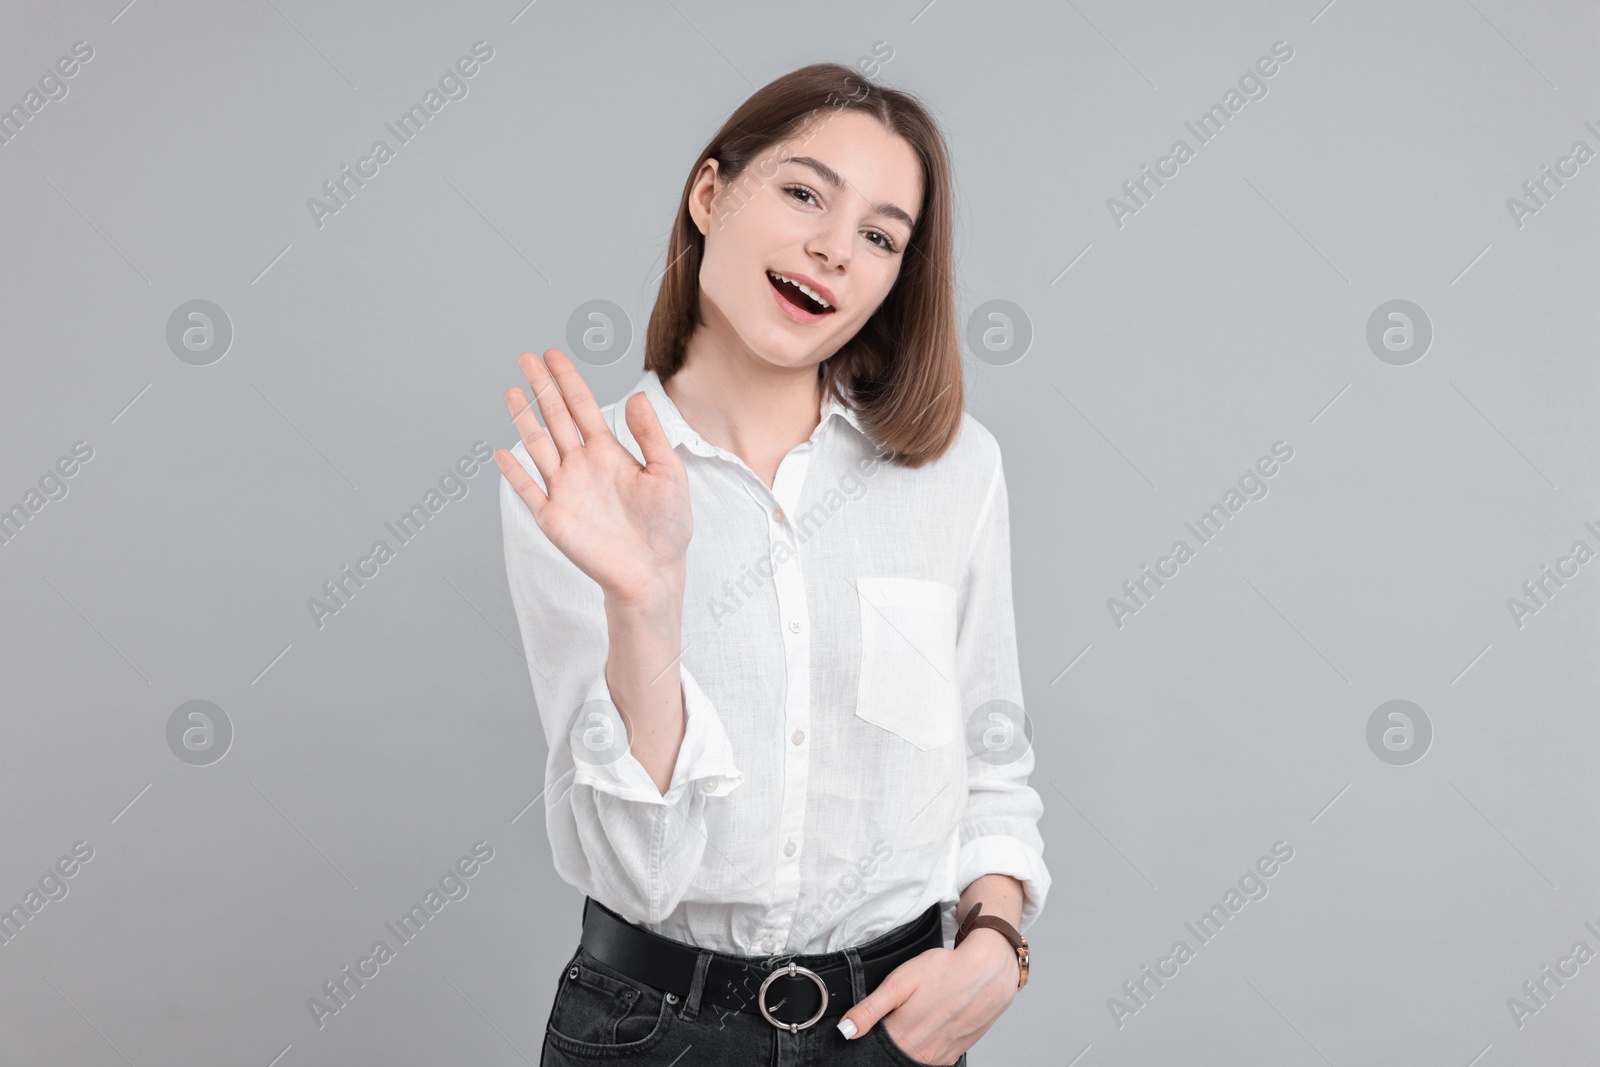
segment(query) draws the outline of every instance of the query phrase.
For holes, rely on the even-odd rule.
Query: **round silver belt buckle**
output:
[[[815,1024],[825,1014],[829,1000],[829,991],[823,978],[815,972],[805,967],[798,965],[791,960],[785,967],[769,974],[759,989],[757,1001],[761,1014],[774,1026],[787,1029],[792,1033]],[[769,986],[778,976],[793,976],[798,974],[807,977],[815,982],[821,993],[821,1004],[816,1013],[804,1022],[796,1023],[787,1023],[777,1019],[770,1013],[765,1003],[765,995]]]

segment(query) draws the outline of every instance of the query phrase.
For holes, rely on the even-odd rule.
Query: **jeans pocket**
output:
[[[956,668],[957,596],[955,588],[940,581],[898,577],[858,577],[855,582],[859,598],[861,652],[856,711],[857,716],[898,736],[924,751],[943,746],[958,736],[960,695]]]
[[[611,1058],[644,1051],[660,1043],[670,1028],[674,1013],[662,990],[637,981],[595,958],[581,944],[563,973],[547,1026],[547,1041],[556,1048],[573,1055]]]
[[[871,1030],[878,1035],[879,1042],[892,1055],[894,1062],[911,1067],[942,1067],[942,1065],[932,1065],[914,1058],[897,1045],[881,1019]],[[966,1067],[966,1056],[964,1052],[950,1067]]]

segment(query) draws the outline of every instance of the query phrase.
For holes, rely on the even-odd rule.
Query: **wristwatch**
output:
[[[978,900],[968,912],[959,927],[954,942],[957,947],[970,932],[979,927],[987,927],[997,930],[1010,941],[1017,954],[1019,969],[1018,991],[1025,986],[1028,980],[1030,951],[1026,938],[1006,920],[992,915],[980,915],[983,904]]]

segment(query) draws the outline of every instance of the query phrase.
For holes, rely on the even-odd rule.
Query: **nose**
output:
[[[844,268],[852,256],[855,229],[842,221],[836,224],[821,224],[821,228],[806,243],[807,253],[829,273],[836,273]]]

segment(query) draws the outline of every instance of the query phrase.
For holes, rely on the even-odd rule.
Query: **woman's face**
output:
[[[732,182],[716,179],[717,161],[708,160],[690,193],[691,214],[706,240],[700,275],[702,319],[727,349],[781,367],[815,366],[841,348],[875,312],[896,282],[922,199],[921,169],[912,146],[868,114],[841,108],[822,113],[797,135],[772,146]],[[832,310],[823,311],[791,285],[770,277],[770,271],[803,283],[824,296]]]

